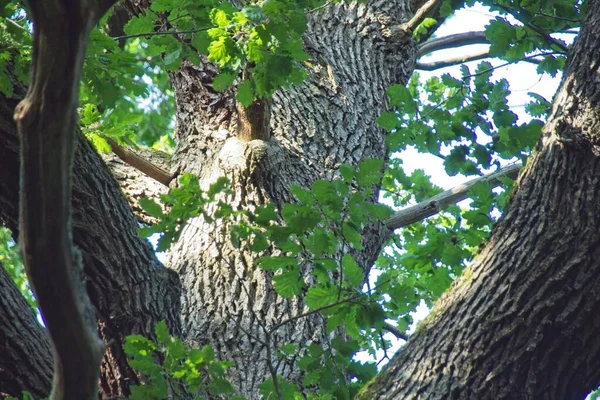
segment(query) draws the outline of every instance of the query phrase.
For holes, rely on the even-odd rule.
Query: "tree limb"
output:
[[[397,229],[422,220],[438,213],[449,206],[467,198],[469,190],[476,184],[480,182],[486,182],[493,186],[497,186],[501,183],[499,177],[508,177],[515,180],[521,168],[521,164],[513,164],[502,168],[494,173],[471,180],[430,198],[416,205],[402,209],[385,222],[385,225],[391,230]]]
[[[170,182],[174,179],[174,175],[157,165],[149,161],[135,152],[119,145],[114,139],[106,137],[106,140],[110,145],[113,152],[123,161],[153,179],[168,187]]]
[[[437,38],[431,39],[423,43],[418,46],[418,53],[417,57],[419,58],[436,51],[475,44],[489,44],[484,31],[470,31],[472,32],[467,32],[455,34]]]
[[[32,66],[32,82],[26,97],[15,110],[15,117],[21,137],[20,244],[27,273],[44,317],[53,344],[54,372],[51,400],[73,399],[92,400],[98,397],[99,369],[104,350],[96,332],[93,310],[81,279],[82,275],[81,254],[75,251],[72,241],[71,210],[72,166],[74,152],[76,108],[86,46],[91,30],[111,4],[108,0],[75,2],[63,0],[29,2],[34,28]]]
[[[159,222],[156,218],[151,216],[145,212],[139,204],[140,198],[145,197],[158,201],[159,196],[167,191],[167,187],[124,161],[119,157],[113,153],[102,154],[103,159],[127,200],[132,210],[140,223],[153,224]]]
[[[399,329],[390,323],[384,322],[382,329],[391,333],[398,339],[400,339],[406,341],[408,340],[408,335],[403,332]]]
[[[481,60],[490,57],[489,50],[484,50],[479,52],[457,57],[455,57],[443,60],[430,62],[417,62],[414,69],[426,71],[431,71],[451,66],[458,65],[471,61]]]
[[[441,4],[442,0],[429,0],[421,6],[410,20],[402,25],[402,29],[406,32],[413,32],[419,24],[421,24],[425,18],[432,14],[435,9]]]

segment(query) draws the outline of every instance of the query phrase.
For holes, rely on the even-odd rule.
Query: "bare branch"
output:
[[[451,66],[458,65],[462,64],[466,62],[479,60],[491,57],[489,56],[489,50],[484,50],[479,52],[463,56],[456,57],[438,61],[428,62],[417,62],[415,69],[426,71],[431,71]]]
[[[441,50],[458,47],[475,44],[489,44],[484,31],[470,31],[472,32],[467,32],[456,34],[446,36],[429,40],[419,45],[418,50],[418,58],[419,58],[436,51]]]
[[[402,209],[384,223],[391,230],[400,228],[422,220],[438,213],[449,206],[467,198],[469,190],[476,184],[482,182],[486,182],[493,186],[498,186],[501,182],[499,177],[508,177],[515,180],[521,167],[521,164],[512,164],[501,169],[491,174],[471,180],[439,194],[414,206]]]
[[[173,179],[174,175],[157,165],[147,160],[135,152],[119,145],[116,141],[111,138],[106,138],[111,147],[112,150],[121,160],[153,179],[168,187],[170,183]]]
[[[383,325],[382,329],[387,331],[391,333],[398,339],[400,339],[406,341],[408,340],[408,335],[407,335],[399,329],[393,325],[389,323],[385,322]]]

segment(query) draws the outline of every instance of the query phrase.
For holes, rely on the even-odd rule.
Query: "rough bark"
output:
[[[386,106],[386,90],[391,84],[406,82],[413,69],[416,50],[411,36],[395,37],[389,34],[411,15],[405,1],[371,1],[366,3],[330,5],[309,15],[309,28],[305,35],[305,47],[311,57],[310,75],[304,84],[276,93],[271,104],[270,137],[266,140],[236,139],[236,110],[232,92],[217,93],[212,90],[211,81],[215,74],[213,66],[196,67],[187,63],[171,77],[177,100],[177,125],[178,147],[173,164],[178,171],[196,173],[205,187],[223,174],[231,179],[234,193],[226,200],[235,207],[250,207],[270,201],[278,205],[292,201],[288,190],[293,183],[308,187],[315,179],[331,179],[341,163],[355,164],[366,158],[384,158],[386,154],[384,134],[373,122]],[[232,378],[242,393],[252,399],[257,397],[257,387],[269,374],[269,350],[259,342],[267,339],[263,331],[306,310],[301,301],[294,299],[286,301],[278,297],[271,286],[271,277],[254,265],[255,254],[231,247],[228,225],[211,226],[198,219],[189,223],[171,252],[170,266],[180,274],[183,286],[182,315],[184,334],[190,340],[213,345],[220,357],[237,362]],[[327,347],[328,340],[321,317],[314,315],[281,327],[269,341],[272,346],[293,342],[303,347],[309,343],[319,343]],[[358,256],[363,266],[370,266],[380,248],[384,236],[379,228],[364,231],[365,251]],[[293,361],[280,363],[277,373],[291,379],[299,377]]]
[[[436,306],[430,317],[364,393],[362,399],[581,399],[600,384],[600,322],[596,316],[600,301],[600,229],[598,194],[600,190],[600,136],[600,82],[598,78],[600,43],[600,3],[591,1],[585,26],[573,50],[549,120],[543,131],[543,137],[518,182],[518,188],[503,219],[494,229],[488,244],[460,279]]]
[[[52,362],[50,342],[45,331],[38,322],[33,310],[25,300],[6,271],[0,266],[0,317],[0,321],[10,321],[0,331],[0,397],[11,395],[16,396],[20,395],[22,390],[27,390],[37,398],[45,397],[50,391],[52,379]]]
[[[119,188],[99,156],[79,133],[74,159],[73,206],[73,238],[77,247],[81,250],[87,289],[96,313],[100,336],[104,342],[110,344],[105,353],[101,368],[100,393],[108,397],[126,396],[129,392],[128,385],[138,383],[138,378],[129,367],[121,347],[125,335],[136,333],[152,337],[155,323],[165,319],[174,335],[179,333],[179,316],[180,286],[178,278],[158,262],[149,244],[137,237],[137,222]],[[19,162],[17,132],[11,117],[19,98],[9,99],[0,96],[0,220],[16,234],[18,225]],[[0,331],[7,331],[12,320],[0,319]],[[46,364],[42,363],[36,365],[42,375],[51,373]],[[24,368],[18,364],[10,364],[11,374],[16,375]],[[0,388],[11,388],[15,384],[9,381],[0,381]],[[15,96],[23,95],[23,88],[17,88]],[[31,354],[29,359],[36,359],[37,354]],[[0,359],[5,359],[5,353],[0,353]],[[33,385],[30,391],[38,393]]]

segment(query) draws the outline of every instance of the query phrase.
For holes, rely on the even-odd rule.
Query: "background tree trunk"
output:
[[[171,79],[176,94],[178,148],[174,158],[176,171],[196,173],[205,187],[222,175],[231,179],[233,192],[226,201],[235,207],[248,208],[270,202],[278,206],[295,200],[288,193],[292,184],[308,187],[317,179],[331,179],[342,162],[354,165],[367,158],[386,158],[384,132],[373,122],[386,108],[386,88],[395,83],[406,83],[413,70],[415,52],[412,37],[392,38],[384,36],[389,29],[407,19],[410,12],[408,3],[401,1],[371,1],[366,3],[330,5],[309,15],[309,27],[304,36],[311,63],[306,83],[275,93],[272,104],[270,139],[246,142],[235,137],[235,110],[232,90],[217,94],[210,86],[217,71],[210,64],[199,68],[186,63]],[[264,332],[280,322],[307,311],[299,299],[284,300],[277,295],[271,285],[271,275],[255,266],[256,254],[234,248],[230,242],[230,225],[222,223],[216,227],[198,218],[191,221],[183,231],[179,242],[171,249],[169,267],[178,272],[183,284],[182,316],[184,337],[202,344],[211,344],[221,358],[234,360],[233,378],[241,393],[252,399],[257,398],[257,387],[269,374],[268,349],[259,342],[269,341]],[[327,346],[328,340],[323,317],[314,315],[281,327],[271,339],[270,345],[276,346],[292,342],[304,347],[311,343]],[[363,232],[365,249],[359,257],[361,264],[368,269],[377,256],[384,239],[381,230],[374,229]],[[280,364],[277,373],[289,379],[298,378],[298,370],[292,361]]]
[[[438,303],[432,313],[363,395],[361,399],[582,399],[600,384],[600,321],[596,315],[600,306],[600,204],[598,197],[600,186],[599,132],[600,128],[600,83],[598,76],[600,45],[600,8],[597,0],[589,4],[585,26],[573,50],[549,120],[544,129],[542,139],[517,183],[518,188],[502,220],[495,227],[488,244],[471,266]]]

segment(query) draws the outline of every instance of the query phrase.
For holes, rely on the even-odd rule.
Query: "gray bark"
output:
[[[201,68],[187,64],[171,77],[177,100],[177,121],[178,149],[175,154],[174,169],[197,174],[205,187],[221,176],[227,176],[232,181],[234,193],[226,200],[236,207],[248,208],[268,202],[278,205],[292,201],[288,190],[293,183],[307,187],[318,178],[331,179],[342,162],[354,165],[366,158],[386,158],[386,149],[383,132],[373,122],[386,108],[386,88],[395,83],[405,83],[412,73],[416,51],[411,37],[389,37],[389,30],[409,18],[410,10],[404,1],[371,1],[366,3],[330,5],[309,15],[309,28],[305,35],[306,48],[312,60],[307,81],[302,85],[278,92],[272,102],[270,139],[245,142],[235,138],[235,107],[231,91],[214,93],[210,83],[215,74],[214,67],[207,65]],[[271,285],[271,276],[254,265],[255,255],[230,245],[228,224],[212,227],[199,218],[190,222],[171,251],[169,266],[179,273],[183,284],[182,315],[184,334],[189,340],[213,345],[220,357],[237,361],[232,376],[241,393],[253,399],[257,397],[257,387],[269,374],[268,349],[259,342],[268,340],[263,330],[306,311],[300,299],[284,300],[276,295]],[[303,347],[312,342],[327,346],[328,340],[322,317],[316,315],[282,326],[271,339],[272,354],[276,345],[294,342]],[[374,260],[385,237],[381,228],[364,231],[365,251],[359,255],[362,265],[368,268]],[[277,373],[289,379],[298,379],[298,370],[292,361],[280,364]]]
[[[589,3],[585,26],[571,54],[561,87],[555,99],[552,115],[544,129],[542,139],[517,182],[518,188],[503,218],[494,229],[488,244],[471,266],[436,305],[430,317],[363,394],[362,399],[580,399],[600,384],[600,323],[596,315],[600,304],[600,244],[599,217],[600,165],[598,157],[600,122],[600,86],[598,78],[598,56],[600,49],[600,7],[596,0]]]

